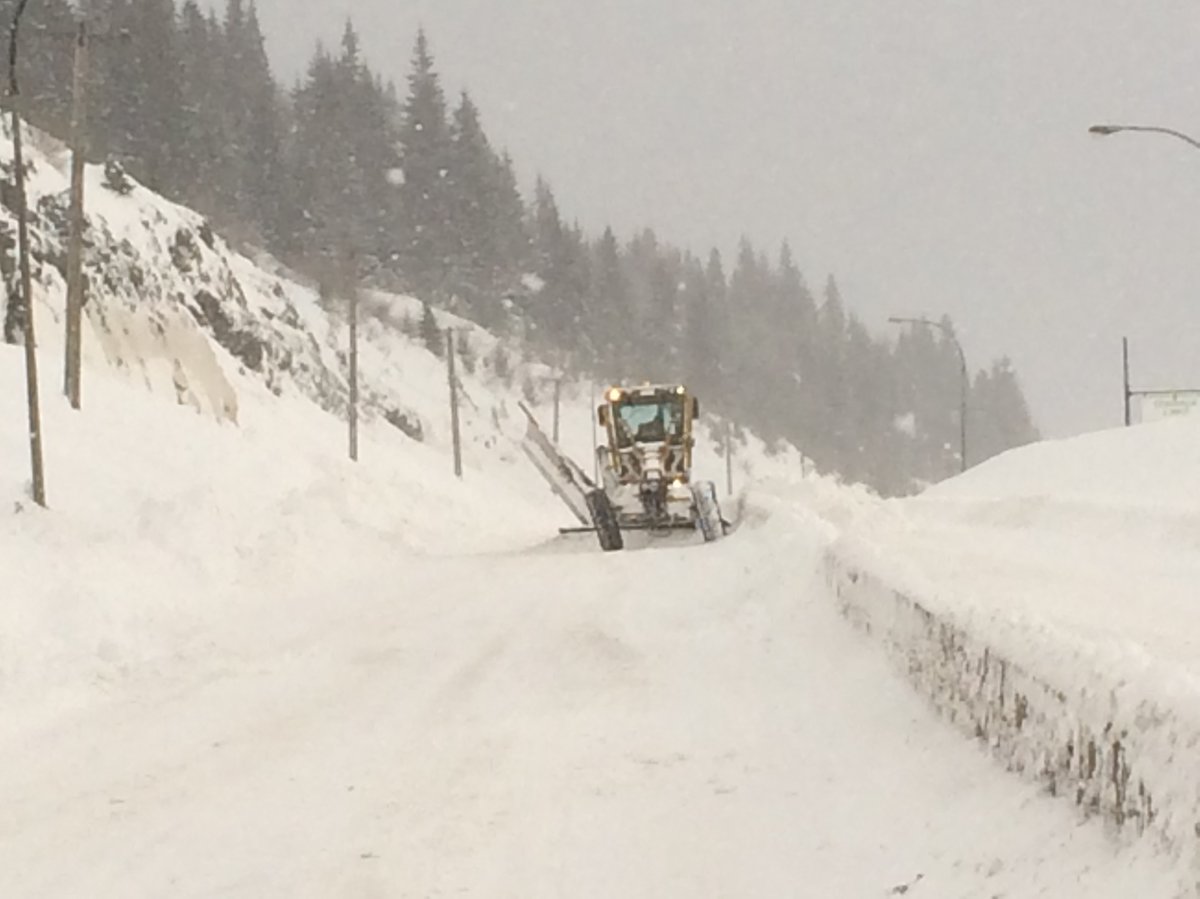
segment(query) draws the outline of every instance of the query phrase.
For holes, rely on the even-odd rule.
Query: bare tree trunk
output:
[[[82,236],[84,220],[84,172],[86,148],[86,76],[88,61],[88,39],[85,21],[80,21],[75,44],[71,140],[72,144],[72,161],[70,207],[70,230],[67,263],[66,342],[64,391],[73,409],[81,409],[81,368],[83,287],[82,268]]]

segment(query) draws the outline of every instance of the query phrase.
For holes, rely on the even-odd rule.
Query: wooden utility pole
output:
[[[446,337],[448,377],[450,395],[451,421],[455,476],[462,478],[462,462],[457,377],[456,378],[454,335],[453,328],[446,328]]]
[[[27,200],[24,175],[22,137],[17,74],[17,60],[19,21],[29,0],[19,0],[10,28],[9,47],[8,97],[10,106],[17,208],[18,246],[20,273],[20,287],[25,312],[24,337],[33,498],[38,505],[46,507],[46,501],[37,369],[34,313],[30,272]]]
[[[552,436],[553,442],[558,445],[560,437],[560,413],[561,395],[562,379],[561,375],[556,377],[554,384],[554,400],[553,421]]]
[[[1130,381],[1129,351],[1128,338],[1122,337],[1122,344],[1123,370],[1123,388],[1124,422],[1125,427],[1131,426],[1131,401],[1132,393]]]
[[[74,54],[71,135],[72,152],[69,233],[67,264],[67,287],[64,391],[72,407],[77,410],[81,408],[82,314],[83,302],[82,251],[84,219],[84,180],[86,153],[86,79],[88,64],[88,40],[86,20],[81,20],[78,24]]]
[[[349,454],[352,461],[358,461],[358,306],[359,300],[357,284],[349,267],[347,265],[344,280],[345,287],[349,294],[349,336],[350,340],[349,375]]]
[[[732,429],[730,421],[727,419],[724,424],[725,461],[726,465],[727,487],[727,494],[733,496],[733,461],[732,463],[733,452]]]

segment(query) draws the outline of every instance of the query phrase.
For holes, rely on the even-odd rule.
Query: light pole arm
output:
[[[953,344],[959,357],[963,370],[966,371],[966,362],[964,352],[952,328],[943,322],[921,317],[889,317],[888,321],[897,324],[917,324],[939,329]]]
[[[1123,132],[1133,132],[1156,133],[1167,135],[1182,141],[1190,145],[1194,148],[1200,150],[1200,141],[1184,133],[1174,129],[1158,126],[1134,125],[1108,125],[1094,125],[1089,128],[1089,133],[1105,136]]]

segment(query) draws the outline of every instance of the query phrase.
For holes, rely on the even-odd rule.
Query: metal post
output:
[[[727,495],[733,496],[733,473],[732,458],[733,452],[731,422],[727,419],[724,424],[724,434],[725,454],[727,485]]]
[[[554,399],[553,422],[552,436],[553,442],[557,445],[560,439],[560,409],[562,380],[559,376],[554,383]]]
[[[86,152],[86,107],[87,33],[86,22],[81,20],[78,25],[74,55],[71,134],[72,156],[67,277],[66,328],[64,391],[72,407],[77,410],[81,408],[82,310],[83,304],[82,251],[82,236],[84,220],[84,179]]]
[[[956,338],[951,334],[960,358],[961,379],[960,384],[960,471],[965,472],[968,466],[967,455],[967,425],[968,401],[970,382],[965,356]]]
[[[596,399],[595,383],[593,379],[590,384],[590,394],[589,417],[591,423],[593,471],[593,482],[598,484],[600,479],[599,466],[599,457],[596,451],[599,445],[598,442],[597,419],[598,411]]]
[[[1124,414],[1124,425],[1128,428],[1131,424],[1131,401],[1132,393],[1130,383],[1129,350],[1127,337],[1122,337],[1122,344],[1123,370],[1123,392]]]
[[[46,507],[46,502],[36,352],[35,328],[29,252],[27,197],[24,176],[21,122],[17,76],[18,22],[29,0],[20,0],[12,21],[9,39],[9,100],[11,111],[14,171],[16,189],[19,263],[21,291],[25,309],[24,338],[33,499],[39,506]]]
[[[455,351],[452,328],[446,328],[447,357],[451,412],[451,421],[455,475],[461,479],[462,473],[461,440],[458,403],[457,380],[455,370]]]

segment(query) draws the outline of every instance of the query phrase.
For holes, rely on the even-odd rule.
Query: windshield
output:
[[[669,440],[678,440],[682,435],[683,424],[682,403],[679,399],[663,402],[625,403],[617,406],[618,437],[621,446],[626,446],[633,442],[651,442]]]

